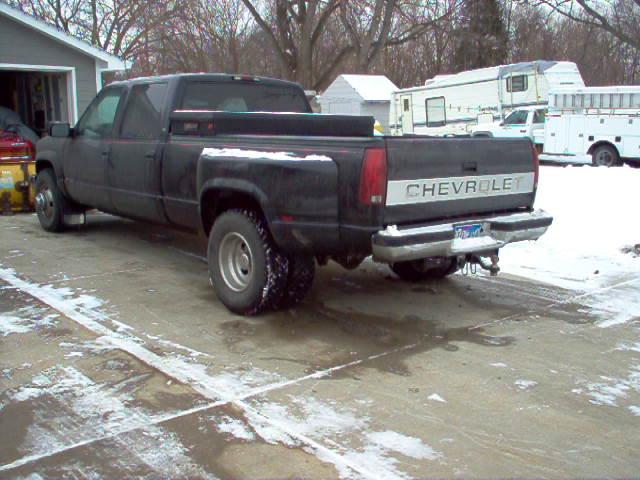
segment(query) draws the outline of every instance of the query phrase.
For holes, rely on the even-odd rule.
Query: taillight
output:
[[[13,160],[33,160],[35,152],[35,149],[32,142],[23,139],[16,135],[4,135],[0,137],[0,160],[10,161]]]
[[[359,198],[360,202],[365,205],[383,205],[386,198],[387,176],[387,167],[386,152],[385,148],[370,148],[365,150],[360,183]]]
[[[537,149],[534,143],[532,141],[532,147],[534,162],[534,188],[537,188],[539,175],[539,157]]]

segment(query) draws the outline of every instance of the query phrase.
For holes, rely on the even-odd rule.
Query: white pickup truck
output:
[[[501,122],[485,123],[480,123],[471,129],[471,135],[475,137],[491,137],[502,138],[527,137],[531,139],[535,145],[539,145],[541,147],[544,141],[544,131],[545,125],[546,109],[539,106],[533,107],[525,107],[514,110]]]

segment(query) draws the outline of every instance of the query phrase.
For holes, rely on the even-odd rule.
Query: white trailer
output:
[[[550,93],[549,107],[545,127],[544,148],[539,160],[558,163],[589,164],[604,166],[622,165],[624,162],[634,166],[640,166],[640,86],[621,86],[619,87],[589,87],[573,89],[557,89]]]
[[[424,86],[397,90],[392,94],[390,110],[390,130],[393,135],[414,134],[442,135],[471,133],[471,128],[482,122],[489,123],[503,120],[506,113],[521,107],[546,106],[550,89],[562,86],[585,86],[576,64],[569,62],[543,61],[542,60],[466,71],[453,75],[440,75],[426,81]]]

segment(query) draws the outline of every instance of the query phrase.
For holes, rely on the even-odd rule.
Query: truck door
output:
[[[503,128],[500,136],[512,138],[525,137],[530,136],[528,128],[528,121],[530,112],[526,110],[513,110],[505,119],[503,123]]]
[[[108,174],[112,204],[119,215],[160,222],[164,222],[164,212],[161,200],[161,165],[164,141],[163,118],[167,85],[166,81],[134,85],[130,90],[119,127],[118,138],[113,142],[108,169]]]
[[[109,195],[106,175],[109,156],[112,143],[113,128],[117,113],[120,108],[125,91],[124,87],[108,87],[103,89],[90,105],[74,129],[73,135],[66,144],[63,157],[63,165],[65,181],[65,185],[73,199],[83,204],[98,208],[105,211],[112,211]]]
[[[406,95],[400,95],[401,111],[401,116],[402,134],[410,134],[414,132],[413,116],[412,107],[412,99],[410,94]]]

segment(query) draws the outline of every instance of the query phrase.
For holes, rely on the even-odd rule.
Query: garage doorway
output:
[[[41,136],[46,132],[51,122],[60,121],[75,123],[76,118],[75,85],[75,70],[71,67],[59,67],[25,66],[0,64],[0,106],[7,108],[17,113],[25,125]]]

